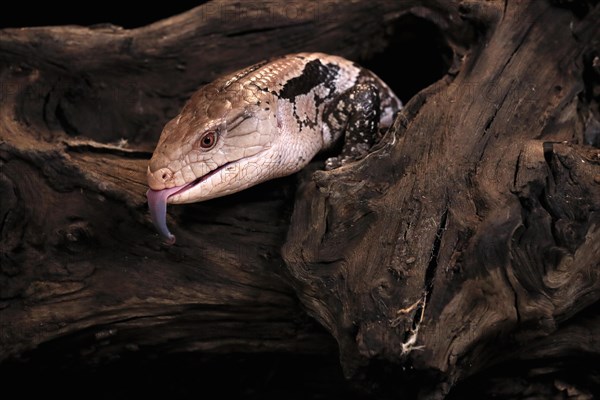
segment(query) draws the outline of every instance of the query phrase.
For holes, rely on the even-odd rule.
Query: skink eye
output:
[[[208,131],[201,137],[199,141],[199,145],[202,149],[207,150],[212,149],[215,145],[217,141],[217,136],[215,131]]]

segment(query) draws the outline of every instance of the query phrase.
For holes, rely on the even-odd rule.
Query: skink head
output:
[[[239,88],[236,93],[228,91],[215,91],[213,85],[208,85],[198,91],[183,108],[182,112],[165,126],[148,167],[147,178],[151,190],[156,191],[170,189],[171,193],[166,200],[170,203],[188,203],[202,201],[236,192],[273,177],[273,168],[277,161],[270,150],[277,135],[277,124],[269,94],[264,94],[260,100],[256,95],[255,90]]]

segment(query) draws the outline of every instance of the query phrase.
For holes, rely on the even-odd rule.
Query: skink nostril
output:
[[[172,177],[172,172],[169,170],[163,170],[160,175],[161,180],[164,182],[165,182],[171,179]]]

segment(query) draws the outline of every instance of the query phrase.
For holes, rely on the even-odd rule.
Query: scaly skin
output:
[[[172,241],[164,222],[163,202],[175,204],[198,202],[234,193],[268,180],[292,174],[300,170],[320,151],[328,148],[345,134],[345,144],[340,157],[328,160],[326,167],[331,169],[364,155],[373,143],[378,129],[390,126],[394,115],[401,107],[401,103],[388,86],[372,73],[343,58],[319,53],[298,53],[255,65],[220,78],[198,90],[185,105],[180,114],[165,126],[148,167],[149,201],[154,220],[163,235]]]

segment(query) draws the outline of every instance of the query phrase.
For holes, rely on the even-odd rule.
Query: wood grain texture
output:
[[[443,376],[442,392],[458,380],[517,355],[532,342],[556,332],[564,321],[598,301],[600,285],[600,239],[598,207],[600,199],[598,148],[587,147],[578,110],[585,84],[581,78],[582,55],[593,50],[600,31],[587,22],[598,16],[598,6],[584,19],[574,24],[571,13],[544,2],[509,2],[505,9],[500,3],[486,5],[486,33],[479,43],[464,55],[456,76],[450,76],[412,98],[379,149],[359,163],[327,173],[318,172],[297,196],[291,227],[283,254],[304,303],[339,341],[346,370],[351,374],[378,358]]]

